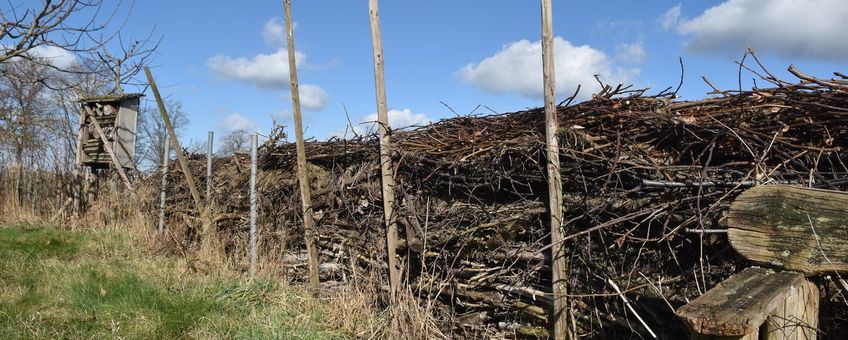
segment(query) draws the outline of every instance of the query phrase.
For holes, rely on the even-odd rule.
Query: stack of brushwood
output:
[[[558,107],[561,171],[563,180],[569,299],[573,324],[581,338],[647,338],[650,330],[665,338],[683,338],[686,332],[673,315],[674,310],[749,264],[730,248],[721,219],[730,202],[747,187],[772,183],[785,183],[839,190],[848,190],[848,78],[838,73],[831,81],[812,78],[793,70],[803,80],[792,84],[764,75],[774,87],[747,91],[717,91],[700,101],[675,101],[673,92],[651,96],[610,86],[586,102]],[[552,304],[543,109],[495,115],[457,117],[414,129],[393,131],[400,255],[405,286],[430,307],[447,333],[458,337],[545,336]],[[386,285],[386,259],[377,140],[370,135],[353,138],[308,142],[306,147],[319,240],[322,281],[348,281],[374,274]],[[285,268],[288,279],[306,280],[306,256],[295,168],[295,147],[279,130],[259,149],[260,255]],[[245,264],[247,229],[249,156],[239,155],[214,160],[215,233],[234,264]],[[194,248],[198,242],[197,214],[176,165],[169,170],[178,183],[169,190],[168,225],[183,248]],[[823,338],[838,337],[837,330],[848,326],[845,293],[827,279],[821,279],[823,311],[820,326]],[[190,165],[203,184],[204,157],[197,156]]]

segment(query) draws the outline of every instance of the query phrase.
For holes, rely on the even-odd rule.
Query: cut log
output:
[[[758,338],[759,328],[767,319],[770,314],[784,304],[786,300],[806,282],[802,274],[794,272],[784,272],[776,273],[770,270],[762,268],[748,268],[732,276],[704,294],[678,310],[677,314],[694,333],[693,339],[703,339],[694,335],[701,336],[705,335],[721,337],[734,337],[738,339]]]
[[[848,193],[780,185],[755,187],[744,192],[732,203],[726,221],[730,243],[734,249],[747,259],[756,262],[811,274],[839,271],[843,272],[848,271],[848,244]]]

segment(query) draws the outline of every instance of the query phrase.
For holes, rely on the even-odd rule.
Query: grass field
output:
[[[0,339],[84,338],[89,339],[113,338],[280,339],[323,339],[346,338],[345,334],[329,328],[326,316],[329,306],[307,296],[301,291],[266,280],[247,281],[228,274],[200,274],[192,271],[185,260],[152,254],[137,241],[113,231],[67,231],[44,225],[0,226]]]

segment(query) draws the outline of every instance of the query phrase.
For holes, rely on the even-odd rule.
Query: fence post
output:
[[[213,130],[208,132],[207,151],[206,188],[206,200],[207,204],[211,204],[212,175],[212,168],[213,146],[214,134]]]
[[[250,275],[251,277],[255,276],[258,258],[257,239],[257,226],[256,228],[257,212],[256,185],[257,163],[258,133],[251,135],[251,163],[249,188],[250,192],[250,227],[249,236],[250,258]]]
[[[554,339],[571,339],[568,323],[569,309],[567,299],[567,260],[565,254],[565,247],[563,243],[564,235],[562,224],[563,209],[562,204],[562,181],[560,171],[559,148],[557,134],[558,130],[557,109],[555,102],[555,68],[553,50],[552,17],[551,0],[541,0],[542,24],[542,48],[544,95],[546,119],[547,164],[548,180],[552,253],[552,288],[554,303],[554,309],[552,315],[554,326]]]
[[[400,281],[398,263],[396,255],[397,235],[396,216],[394,216],[394,188],[395,184],[391,154],[390,128],[388,120],[385,88],[382,41],[379,21],[378,0],[369,0],[369,9],[372,40],[376,97],[379,129],[383,208],[386,227],[386,236],[390,283],[390,298],[393,302],[399,290]]]
[[[170,144],[170,137],[166,135],[164,146],[162,164],[162,174],[160,194],[160,207],[158,225],[158,234],[162,235],[164,232],[164,220],[165,216],[166,196],[166,191],[168,168],[169,164]]]
[[[315,229],[312,205],[311,189],[306,160],[299,93],[296,65],[291,8],[291,0],[284,0],[284,9],[285,15],[291,88],[292,104],[295,126],[297,157],[297,173],[302,205],[303,219],[308,258],[310,288],[313,294],[317,295],[320,283],[319,276],[318,251],[315,238],[317,233]]]

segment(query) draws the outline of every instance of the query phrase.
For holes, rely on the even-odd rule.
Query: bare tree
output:
[[[48,107],[47,94],[47,89],[42,82],[32,82],[25,79],[44,77],[47,72],[46,68],[43,64],[26,60],[15,62],[0,64],[0,68],[3,72],[0,76],[0,141],[5,149],[9,149],[14,156],[14,164],[22,167],[26,156],[33,160],[45,140],[50,139],[49,132],[55,123]]]
[[[119,31],[114,41],[116,46],[112,47],[108,42],[103,42],[101,48],[94,53],[97,63],[102,66],[97,72],[103,76],[112,79],[114,83],[113,93],[124,93],[122,85],[147,86],[146,82],[139,82],[134,80],[134,77],[140,73],[154,55],[161,41],[161,37],[157,40],[152,40],[154,32],[152,31],[146,38],[139,40],[130,38],[129,41],[124,41]]]
[[[218,153],[221,155],[228,156],[237,153],[241,153],[248,152],[250,147],[250,132],[244,129],[236,129],[219,138],[219,149]]]
[[[138,128],[138,142],[139,166],[143,169],[152,169],[157,167],[161,161],[165,151],[165,143],[168,133],[157,107],[154,105],[147,105],[139,111]],[[173,100],[166,100],[166,107],[172,124],[178,137],[182,134],[189,123],[189,119],[183,109],[181,102]]]
[[[13,58],[35,59],[39,56],[29,52],[40,46],[58,48],[72,53],[90,51],[98,47],[98,43],[91,38],[92,34],[103,30],[111,19],[109,15],[100,20],[102,0],[42,0],[40,1],[26,1],[15,5],[10,2],[0,12],[0,59],[0,63],[4,62]],[[53,65],[47,61],[45,65]]]

